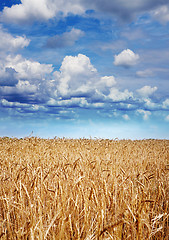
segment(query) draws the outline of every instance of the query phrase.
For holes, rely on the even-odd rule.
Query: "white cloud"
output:
[[[96,11],[96,12],[100,12],[110,16],[116,16],[126,22],[131,20],[135,17],[142,13],[147,12],[153,11],[153,15],[159,20],[164,22],[168,21],[168,8],[167,3],[165,6],[163,1],[157,0],[135,0],[133,3],[133,0],[120,0],[122,1],[116,0],[111,1],[109,0],[105,0],[103,5],[103,2],[99,0],[93,0],[92,2],[89,0],[68,0],[70,1],[64,0],[60,1],[56,0],[21,0],[21,4],[17,4],[12,6],[11,8],[7,7],[4,8],[1,19],[5,21],[19,23],[31,22],[35,20],[47,20],[59,15],[62,16],[66,16],[70,13],[77,14],[84,14],[87,9],[92,9]],[[156,11],[153,10],[156,8]]]
[[[133,97],[133,93],[127,90],[121,91],[117,88],[113,87],[116,83],[114,76],[106,76],[100,77],[97,71],[91,63],[89,58],[87,56],[80,54],[76,56],[66,56],[63,61],[60,70],[54,73],[55,83],[55,96],[52,97],[58,98],[59,96],[64,98],[66,97],[70,98],[71,97],[85,97],[97,102],[101,101],[110,101],[116,102],[125,101]]]
[[[7,21],[12,21],[17,23],[22,21],[26,22],[27,21],[31,21],[31,19],[35,19],[46,20],[51,18],[54,17],[55,13],[55,8],[51,8],[51,3],[48,8],[47,3],[47,1],[43,0],[21,0],[22,3],[21,4],[13,5],[11,8],[5,7],[3,11],[3,18]]]
[[[60,48],[64,47],[73,46],[76,41],[80,38],[84,36],[84,32],[79,29],[77,29],[73,28],[70,32],[66,32],[61,35],[57,35],[48,39],[46,45],[46,47],[51,48]]]
[[[119,104],[120,108],[128,110],[132,110],[136,108],[137,107],[133,104],[131,104],[122,102]]]
[[[137,73],[135,74],[139,77],[144,77],[142,78],[147,77],[151,77],[157,74],[163,74],[168,73],[168,69],[164,68],[156,67],[155,68],[147,69],[135,72]],[[154,52],[153,54],[152,52],[148,54],[143,57],[146,58],[149,56],[147,55],[152,55],[152,59],[155,58],[157,58],[157,54],[156,52],[154,56]],[[161,54],[165,56],[165,53],[164,52]],[[159,53],[158,54],[159,56]]]
[[[61,70],[63,73],[67,73],[71,75],[77,75],[82,74],[86,75],[91,74],[97,72],[97,71],[91,63],[89,58],[86,56],[82,54],[78,54],[78,56],[66,56],[63,61],[62,63]]]
[[[53,66],[50,64],[42,64],[36,61],[24,58],[20,55],[15,56],[12,53],[2,60],[0,57],[0,99],[2,99],[1,104],[4,108],[24,108],[27,112],[27,105],[21,105],[24,104],[30,104],[34,103],[34,106],[29,106],[29,111],[51,111],[53,115],[55,107],[64,108],[104,108],[108,111],[113,108],[113,111],[120,109],[121,110],[127,110],[134,111],[139,108],[142,108],[136,111],[138,116],[142,116],[145,121],[150,117],[151,113],[150,111],[145,111],[144,109],[154,110],[155,109],[163,109],[169,107],[169,99],[167,99],[161,104],[156,104],[149,98],[157,89],[157,87],[144,86],[143,88],[137,90],[137,95],[127,89],[121,91],[116,85],[117,79],[112,76],[100,76],[88,57],[82,54],[78,54],[77,56],[66,56],[63,60],[60,69],[57,71],[53,72]],[[124,114],[124,111],[122,112],[121,117],[126,120],[130,120],[130,114]],[[47,107],[46,109],[37,107],[42,105]],[[4,83],[6,80],[7,84]]]
[[[142,115],[144,120],[145,120],[145,121],[149,119],[149,117],[151,114],[151,112],[150,111],[146,111],[142,109],[139,109],[135,112],[138,114]]]
[[[154,103],[155,102],[153,102],[148,98],[146,99],[144,99],[145,105],[147,107],[150,109],[154,109],[158,107],[159,107],[159,105]]]
[[[19,80],[19,82],[15,85],[17,86],[11,87],[8,86],[2,87],[1,92],[6,95],[18,94],[25,95],[25,99],[26,98],[28,93],[28,95],[31,94],[35,94],[37,91],[37,86],[32,84],[31,85],[29,81],[23,81]]]
[[[71,99],[63,100],[65,99],[56,100],[52,98],[47,102],[47,105],[52,107],[56,106],[67,107],[71,108],[72,107],[88,107],[89,105],[89,104],[85,98],[83,96],[82,98],[72,97]]]
[[[162,104],[163,108],[167,109],[165,108],[169,108],[169,99],[165,99],[167,100],[163,101],[163,102]]]
[[[59,71],[54,72],[53,76],[54,76],[53,97],[58,103],[58,98],[76,98],[85,97],[85,99],[90,99],[90,102],[100,103],[99,105],[95,104],[93,107],[102,107],[102,102],[106,101],[117,102],[125,101],[129,99],[133,99],[133,93],[127,90],[121,91],[117,88],[113,87],[116,83],[114,76],[106,76],[100,77],[97,71],[91,63],[89,58],[87,56],[80,54],[76,56],[66,56],[63,60],[62,64]],[[56,101],[50,100],[49,104],[56,105]],[[90,107],[92,106],[90,103]],[[64,100],[67,101],[69,100]],[[69,102],[64,102],[67,103]]]
[[[165,118],[166,121],[169,122],[169,116],[168,114]]]
[[[35,85],[30,84],[30,82],[28,81],[23,81],[19,80],[18,85],[17,83],[16,87],[18,91],[18,93],[22,93],[20,94],[27,93],[35,93],[37,90],[37,86]]]
[[[125,119],[123,120],[127,120],[126,121],[130,120],[130,118],[127,114],[125,114],[121,116]]]
[[[142,87],[142,88],[137,90],[137,92],[138,92],[140,96],[144,97],[148,97],[152,95],[156,90],[157,92],[157,87],[146,86]]]
[[[100,104],[96,106],[100,107],[102,106],[102,101],[109,101],[118,102],[125,101],[129,99],[133,99],[133,93],[127,90],[121,91],[117,88],[113,87],[116,83],[114,76],[106,76],[100,77],[97,71],[91,63],[90,60],[87,56],[80,54],[76,56],[66,56],[63,60],[62,64],[59,71],[54,72],[53,76],[55,80],[53,90],[53,98],[57,100],[60,96],[62,98],[85,97],[86,99],[90,98],[90,101],[93,101],[97,103],[100,102]],[[55,102],[48,102],[51,104],[55,104]]]
[[[63,61],[60,70],[60,72],[55,72],[54,75],[58,84],[58,90],[60,94],[64,96],[65,95],[69,94],[73,91],[79,91],[82,89],[82,85],[87,91],[89,90],[89,86],[93,83],[94,79],[97,75],[97,71],[91,63],[89,58],[87,56],[80,54],[77,55],[79,56],[66,56]]]
[[[91,104],[94,108],[103,108],[104,107],[104,103],[103,103],[97,102],[99,103],[95,103]]]
[[[128,49],[125,50],[124,50],[119,54],[114,56],[114,65],[118,66],[129,67],[130,67],[138,63],[139,57],[139,55],[134,53],[132,50]]]
[[[45,77],[45,75],[50,74],[53,70],[53,68],[51,64],[40,64],[40,63],[36,61],[32,61],[24,58],[20,55],[12,56],[13,55],[8,55],[5,62],[5,67],[12,68],[18,73],[18,78],[25,79],[41,79]]]
[[[47,105],[53,107],[51,106],[56,106],[57,102],[54,98],[50,98],[47,103]]]
[[[158,20],[158,21],[162,23],[166,23],[169,22],[169,7],[168,5],[164,5],[159,7],[153,11],[152,12],[153,17]]]
[[[106,85],[106,87],[111,87],[116,84],[115,77],[113,76],[103,76],[105,77],[101,77],[101,79],[100,83],[104,83],[102,84]]]
[[[165,1],[159,0],[134,0],[136,1],[131,0],[125,1],[127,0],[114,0],[112,1],[108,0],[104,0],[104,5],[102,1],[98,0],[93,0],[92,2],[89,0],[81,0],[88,8],[93,9],[100,12],[104,13],[110,16],[117,16],[126,22],[131,20],[139,14],[146,12],[146,13],[160,6],[163,6]]]
[[[108,50],[114,50],[112,51],[116,50],[119,50],[125,48],[126,48],[126,42],[123,40],[119,39],[119,40],[108,42],[109,43],[105,42],[99,43],[98,49],[99,48],[100,48],[105,51]]]
[[[53,105],[63,106],[63,104],[74,105],[82,107],[94,107],[96,108],[103,107],[103,100],[105,100],[111,89],[110,97],[116,101],[123,100],[127,97],[128,93],[127,91],[123,92],[116,90],[113,96],[111,95],[113,91],[112,86],[116,84],[115,78],[112,76],[108,76],[100,77],[95,67],[91,63],[89,58],[81,53],[76,56],[66,56],[63,60],[59,71],[53,72],[53,66],[50,64],[42,64],[38,62],[23,58],[21,55],[8,55],[5,60],[0,60],[0,75],[1,79],[0,84],[0,89],[1,97],[9,101],[13,102],[14,100],[12,96],[16,94],[18,101],[21,99],[21,103],[24,101],[39,101],[48,102],[48,106]],[[88,99],[90,99],[90,104],[88,103]],[[63,101],[65,97],[67,100]]]
[[[145,36],[144,32],[140,29],[138,29],[130,31],[130,29],[126,29],[128,30],[123,32],[122,31],[121,36],[126,38],[131,41],[137,40],[145,38]]]
[[[133,98],[133,93],[128,91],[127,89],[125,90],[123,91],[125,92],[121,92],[116,88],[111,88],[110,90],[110,94],[108,95],[108,99],[109,97],[112,101],[116,102],[125,101],[128,99]]]
[[[2,65],[0,68],[0,86],[14,86],[18,83],[17,74],[16,72],[13,68],[9,68]]]
[[[21,49],[28,46],[30,42],[31,41],[24,36],[18,36],[14,37],[10,34],[4,29],[3,29],[1,25],[0,26],[0,51],[7,52],[11,51],[15,51],[19,49]]]
[[[146,77],[150,77],[154,75],[153,71],[150,69],[145,69],[147,70],[137,71],[136,74],[138,77],[144,77],[142,78]]]
[[[84,12],[85,11],[84,7],[80,4],[78,0],[69,0],[71,1],[64,0],[60,1],[56,0],[21,0],[21,4],[17,4],[12,6],[11,8],[5,7],[2,14],[2,19],[9,22],[22,23],[27,22],[31,22],[34,20],[47,20],[52,18],[60,14],[60,12],[64,13],[65,17],[69,12],[76,14],[79,14]]]
[[[2,106],[7,107],[13,107],[22,108],[26,108],[31,107],[29,106],[31,105],[17,102],[12,102],[5,100],[7,99],[2,99],[1,102]]]
[[[48,106],[51,107],[61,107],[72,108],[76,107],[87,108],[102,108],[104,107],[104,103],[99,102],[95,103],[89,103],[85,97],[73,97],[69,99],[64,100],[66,99],[60,99],[58,100],[51,98],[50,99],[47,103]]]
[[[12,54],[0,59],[0,93],[1,97],[0,98],[8,100],[12,102],[15,101],[21,101],[21,103],[29,101],[36,101],[38,104],[38,101],[46,101],[50,93],[51,95],[53,85],[51,83],[51,79],[53,68],[51,64],[42,64],[36,61],[29,60],[24,58],[20,55],[15,56]]]

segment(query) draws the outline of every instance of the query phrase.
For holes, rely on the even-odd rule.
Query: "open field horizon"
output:
[[[168,240],[169,232],[169,140],[151,139],[138,140],[81,139],[72,139],[62,138],[46,139],[35,137],[28,137],[21,139],[15,138],[1,137],[0,143],[0,239],[53,239],[66,240],[73,239],[96,240],[123,239],[140,240],[144,239],[157,240],[161,239]]]

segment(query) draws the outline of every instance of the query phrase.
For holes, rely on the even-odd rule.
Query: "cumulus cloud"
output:
[[[102,108],[104,107],[104,103],[99,102],[95,103],[89,103],[87,99],[84,97],[71,97],[70,99],[66,99],[58,100],[51,98],[50,99],[47,103],[48,106],[51,107],[57,107],[74,108],[78,108],[76,107],[85,108]]]
[[[70,32],[66,32],[61,35],[57,35],[48,39],[46,45],[46,47],[51,48],[61,48],[66,47],[73,46],[76,41],[80,38],[84,36],[84,32],[79,29],[77,29],[73,28]]]
[[[31,85],[29,81],[23,81],[19,80],[18,84],[16,86],[18,93],[23,94],[32,94],[36,92],[37,90],[37,86],[32,84]]]
[[[18,82],[17,76],[16,76],[17,74],[15,70],[15,69],[9,67],[5,67],[5,68],[0,69],[0,86],[15,86]]]
[[[17,4],[10,7],[5,7],[2,14],[1,18],[5,21],[15,22],[16,23],[31,22],[35,20],[47,20],[59,15],[61,13],[67,17],[68,13],[79,14],[83,14],[87,10],[93,9],[98,12],[104,13],[110,16],[116,16],[124,21],[130,21],[139,14],[157,9],[154,14],[158,19],[161,13],[165,15],[164,20],[168,20],[168,11],[164,7],[168,5],[162,0],[135,0],[133,3],[133,0],[120,0],[122,1],[116,0],[112,1],[106,0],[103,2],[99,0],[93,0],[92,2],[88,0],[69,0],[71,1],[64,0],[60,1],[56,0],[21,0],[21,4]],[[162,20],[162,16],[160,20]]]
[[[13,5],[11,8],[5,7],[3,11],[2,18],[7,21],[12,21],[16,23],[26,22],[27,21],[31,21],[31,19],[41,19],[45,20],[51,18],[55,15],[55,13],[54,9],[50,8],[47,7],[47,5],[46,1],[42,0],[22,0],[20,4]]]
[[[17,102],[12,102],[5,100],[7,99],[2,99],[1,102],[2,106],[5,107],[11,108],[15,107],[20,108],[26,108],[31,107],[29,106],[31,105]]]
[[[17,4],[12,6],[11,8],[5,7],[2,14],[1,18],[5,21],[19,23],[32,22],[33,20],[37,20],[44,21],[52,18],[61,13],[61,12],[66,16],[69,12],[75,14],[80,14],[84,12],[84,8],[82,4],[80,4],[78,0],[71,0],[69,1],[65,0],[61,1],[55,0],[21,0],[21,4]]]
[[[151,96],[158,89],[155,87],[145,86],[135,92],[133,92],[128,89],[122,90],[118,88],[118,80],[113,76],[101,76],[91,62],[89,57],[79,53],[77,56],[66,56],[63,60],[60,69],[57,71],[53,72],[54,69],[52,65],[48,64],[42,64],[36,61],[24,58],[20,55],[9,55],[2,61],[0,58],[0,107],[11,110],[16,108],[19,113],[30,113],[39,112],[53,114],[64,109],[75,109],[79,108],[90,109],[106,109],[108,116],[111,110],[121,112],[121,116],[125,121],[130,120],[130,115],[125,113],[127,112],[136,111],[137,116],[141,116],[145,121],[151,116],[151,110],[160,109],[164,110],[169,107],[169,100],[167,99],[160,104],[157,104],[152,101]]]
[[[164,109],[165,107],[165,109],[169,108],[169,99],[165,99],[167,100],[163,101],[162,105]]]
[[[72,104],[72,106],[89,107],[87,99],[90,99],[90,107],[95,107],[97,108],[102,107],[102,102],[105,97],[103,92],[108,93],[110,88],[116,83],[114,76],[108,76],[100,77],[95,67],[91,63],[89,58],[81,53],[76,56],[66,56],[63,60],[59,71],[53,72],[53,66],[49,64],[42,64],[36,61],[29,60],[24,58],[20,55],[13,56],[9,54],[4,61],[0,61],[0,65],[3,69],[0,69],[0,88],[1,98],[5,99],[10,102],[15,101],[27,102],[29,103],[48,102],[48,106],[62,106],[66,104]],[[69,103],[69,98],[72,101]]]
[[[145,121],[149,119],[149,117],[151,114],[151,112],[150,111],[146,111],[142,109],[139,109],[135,112],[138,114],[142,115],[144,120],[145,120]]]
[[[111,88],[110,90],[110,94],[107,96],[114,102],[118,102],[125,101],[129,99],[133,98],[133,93],[128,91],[127,89],[125,90],[124,91],[124,92],[119,91],[117,88]]]
[[[14,56],[8,55],[4,62],[4,69],[6,69],[6,79],[10,77],[14,82],[9,82],[6,80],[1,84],[0,91],[2,99],[6,99],[9,103],[15,101],[22,103],[35,103],[42,102],[46,103],[48,107],[64,107],[99,108],[103,108],[105,102],[124,102],[130,99],[133,99],[133,93],[127,90],[121,91],[116,87],[115,88],[116,82],[114,76],[105,76],[101,77],[87,56],[79,53],[77,56],[66,56],[63,60],[59,71],[53,72],[53,66],[49,64],[41,64],[38,62],[26,59],[19,55]],[[11,106],[16,107],[16,105],[7,104]]]
[[[151,99],[147,98],[148,99],[144,99],[145,105],[145,107],[151,110],[156,109],[158,109],[160,107],[159,104],[157,104],[151,101]]]
[[[49,79],[51,79],[50,75],[52,74],[53,70],[52,65],[48,64],[41,64],[38,62],[30,60],[24,58],[20,55],[7,55],[5,59],[0,59],[0,93],[1,99],[5,99],[11,101],[21,101],[21,103],[29,101],[32,102],[44,101],[48,95],[48,91],[50,91],[50,83]]]
[[[122,114],[123,119],[127,121],[130,120],[130,116],[129,118],[128,114],[124,114],[123,116]]]
[[[70,108],[83,107],[81,108],[89,107],[89,104],[87,100],[83,97],[73,97],[69,99],[64,100],[66,99],[64,99],[61,101],[54,99],[51,98],[47,103],[48,106],[53,107],[66,107]]]
[[[18,36],[14,37],[10,34],[0,25],[0,51],[7,52],[11,51],[15,51],[19,49],[21,49],[28,46],[30,42],[31,41],[24,36]]]
[[[157,92],[157,87],[146,86],[142,87],[142,88],[137,90],[137,92],[138,92],[140,96],[144,97],[148,97],[152,95],[156,90]]]
[[[102,83],[108,87],[111,87],[116,84],[116,81],[114,76],[103,76],[105,77],[101,77],[101,79],[100,83],[102,84]]]
[[[100,77],[95,67],[91,64],[90,59],[86,56],[82,54],[78,54],[77,56],[66,56],[63,61],[61,66],[60,71],[55,72],[54,75],[57,87],[55,91],[55,97],[69,98],[72,97],[85,97],[91,101],[103,101],[120,102],[129,99],[133,98],[133,93],[127,90],[121,91],[117,88],[113,86],[117,83],[114,76],[106,76]]]
[[[113,108],[128,111],[137,109],[137,103],[144,108],[154,109],[157,106],[148,97],[157,90],[156,87],[152,88],[149,85],[137,90],[142,99],[137,99],[132,92],[127,89],[121,91],[116,85],[117,82],[114,76],[100,76],[96,69],[92,64],[90,60],[86,55],[80,54],[76,56],[66,56],[63,60],[60,69],[57,71],[53,72],[53,66],[49,64],[41,64],[38,62],[26,59],[19,55],[14,56],[8,55],[3,63],[3,71],[0,71],[1,76],[0,89],[1,99],[5,99],[8,103],[3,100],[2,105],[8,107],[15,107],[19,104],[12,104],[12,102],[17,102],[21,104],[32,104],[37,105],[42,103],[49,107],[66,108],[64,107],[73,108],[102,108],[106,105],[109,109],[110,105],[113,104]],[[145,120],[149,115],[148,113],[143,115]],[[124,114],[123,118],[127,120],[127,116]],[[168,104],[165,101],[163,105]]]
[[[86,56],[82,54],[78,54],[78,56],[66,56],[63,61],[60,70],[60,72],[55,72],[54,75],[58,84],[58,93],[62,95],[63,96],[69,95],[71,91],[71,93],[75,91],[80,93],[81,92],[88,91],[97,74],[97,71],[91,63],[89,58]]]
[[[119,54],[114,56],[114,65],[118,66],[129,67],[133,66],[137,64],[139,59],[139,55],[134,53],[132,50],[128,49],[125,50],[124,50]]]
[[[12,87],[6,86],[2,88],[1,89],[1,93],[5,95],[9,95],[18,94],[22,95],[29,94],[27,95],[36,93],[37,89],[37,86],[35,85],[30,84],[30,82],[28,81],[23,81],[19,80],[19,82],[15,85],[17,86]]]
[[[5,66],[9,68],[13,68],[17,73],[19,79],[30,79],[34,80],[37,79],[41,79],[45,78],[46,75],[50,74],[53,70],[53,68],[51,64],[40,64],[39,62],[26,59],[27,58],[23,58],[21,55],[11,56],[13,55],[8,55],[5,60]]]
[[[92,73],[96,73],[97,71],[91,63],[90,59],[86,56],[82,54],[78,54],[77,56],[66,56],[63,61],[60,69],[63,73],[67,73],[71,75],[80,75],[78,74],[85,75],[91,75]]]

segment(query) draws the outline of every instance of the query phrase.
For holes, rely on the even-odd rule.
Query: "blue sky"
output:
[[[96,0],[91,1],[85,0],[21,0],[13,0],[9,1],[1,0],[0,5],[0,136],[21,137],[29,136],[32,132],[35,136],[51,138],[55,136],[73,138],[86,137],[130,139],[157,138],[169,138],[169,9],[169,1],[157,0],[118,0],[106,1]]]

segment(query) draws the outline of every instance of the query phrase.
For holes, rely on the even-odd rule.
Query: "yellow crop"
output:
[[[154,240],[168,240],[169,232],[169,140],[140,140],[135,141],[127,140],[79,139],[43,139],[31,137],[22,139],[0,138],[0,239],[35,239],[39,240],[46,239],[71,240],[78,239],[92,240],[99,239],[106,239],[123,240],[121,239],[140,240],[147,239]]]

